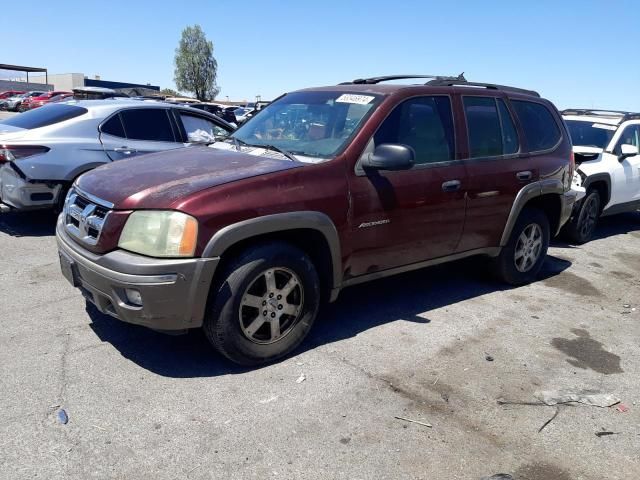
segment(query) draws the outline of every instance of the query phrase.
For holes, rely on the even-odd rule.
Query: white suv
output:
[[[599,217],[640,209],[640,113],[597,110],[569,109],[562,112],[574,145],[573,149],[577,166],[573,182],[574,189],[585,192],[583,199],[576,203],[571,219],[566,225],[564,231],[571,240],[577,243],[585,243],[590,239],[595,229]]]

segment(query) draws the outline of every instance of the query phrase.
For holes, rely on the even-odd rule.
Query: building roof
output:
[[[18,71],[25,72],[41,72],[46,73],[49,71],[45,68],[35,67],[23,66],[4,64],[0,64],[0,70]]]

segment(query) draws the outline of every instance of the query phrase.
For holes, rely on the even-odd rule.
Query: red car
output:
[[[17,95],[25,93],[24,91],[18,91],[8,90],[10,91],[6,91],[0,92],[0,99],[4,99]]]
[[[20,107],[20,111],[24,111],[40,107],[46,104],[53,98],[57,96],[62,95],[73,96],[73,93],[68,91],[51,91],[35,97],[27,98],[23,101]]]

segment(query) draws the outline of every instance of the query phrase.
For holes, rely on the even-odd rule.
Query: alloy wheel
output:
[[[241,329],[246,338],[255,343],[262,344],[268,344],[276,342],[285,336],[293,329],[300,319],[303,308],[304,294],[302,284],[298,276],[289,269],[277,267],[266,270],[255,277],[243,294],[240,305],[239,318]]]
[[[515,249],[514,261],[516,268],[519,272],[525,273],[532,269],[539,259],[541,254],[543,244],[542,231],[541,227],[537,224],[533,223],[526,226],[518,238]]]
[[[597,221],[598,213],[598,204],[596,196],[590,196],[587,201],[583,208],[584,208],[582,222],[580,226],[580,233],[583,238],[588,238],[592,232],[595,227]]]

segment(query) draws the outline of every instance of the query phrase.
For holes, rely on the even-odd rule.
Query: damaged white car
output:
[[[190,108],[159,102],[125,100],[100,100],[72,101],[48,105],[0,121],[0,212],[42,209],[61,210],[67,190],[77,177],[87,171],[109,162],[141,154],[184,147],[194,143],[210,143],[233,132],[234,127],[216,116]]]
[[[598,110],[572,109],[561,112],[571,135],[576,164],[576,171],[573,182],[573,189],[582,192],[582,198],[576,203],[570,220],[563,229],[571,241],[581,244],[590,241],[600,217],[620,213],[634,211],[640,209],[640,113]]]

